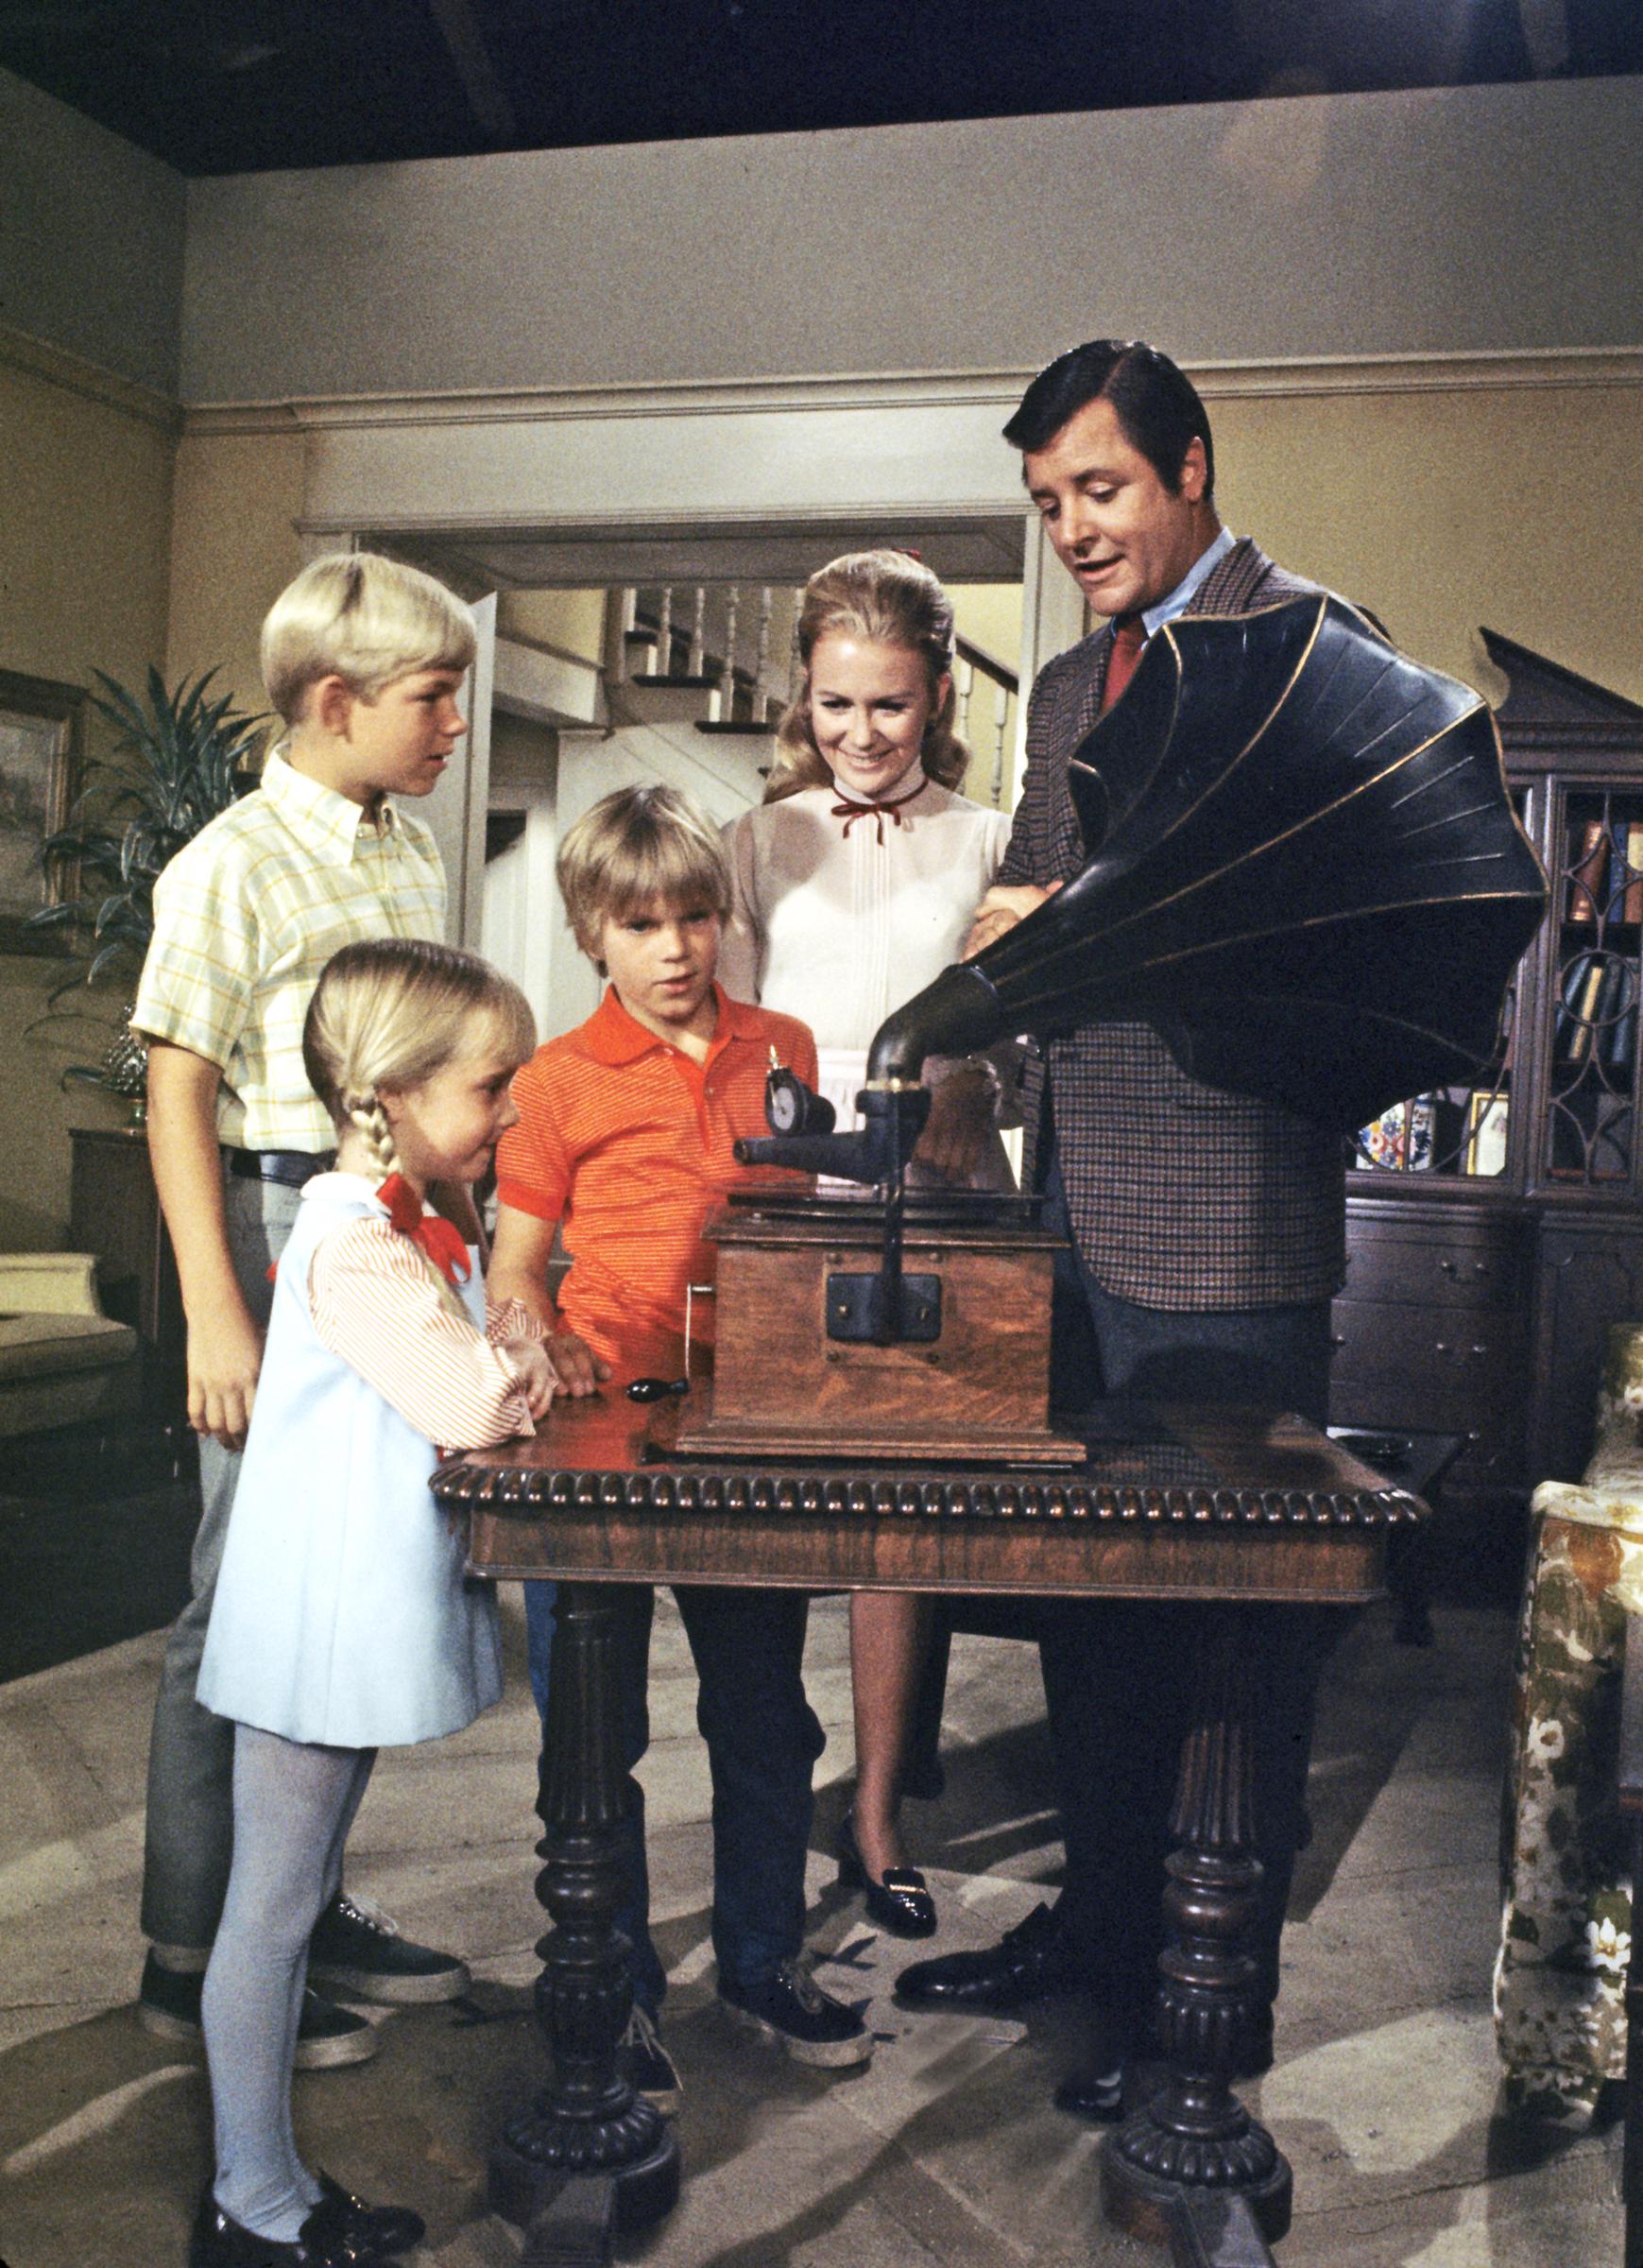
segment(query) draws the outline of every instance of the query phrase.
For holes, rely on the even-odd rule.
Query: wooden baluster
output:
[[[976,674],[973,663],[961,657],[956,665],[957,698],[954,724],[955,731],[960,739],[967,739],[968,718]]]
[[[672,676],[672,638],[673,589],[671,585],[662,586],[659,596],[656,669],[657,673],[664,678]]]
[[[707,589],[699,584],[694,590],[691,635],[687,664],[687,674],[694,679],[705,675],[705,644]]]
[[[628,677],[628,658],[627,636],[635,626],[638,593],[634,587],[625,587],[620,590],[615,613],[615,631],[608,657],[608,675],[613,683],[622,684]]]
[[[1010,714],[1010,704],[1007,691],[1000,688],[1001,696],[996,715],[996,732],[990,797],[994,808],[1001,808],[1004,782],[1005,759]]]
[[[731,584],[727,590],[724,657],[719,688],[719,721],[724,724],[732,721],[734,697],[734,669],[740,597],[739,587]]]
[[[752,715],[755,722],[764,722],[768,716],[769,707],[765,682],[769,662],[773,594],[771,587],[761,588],[757,630],[757,641],[753,678]]]

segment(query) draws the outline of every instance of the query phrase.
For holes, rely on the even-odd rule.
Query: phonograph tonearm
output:
[[[712,1416],[681,1430],[680,1448],[738,1450],[772,1442],[914,1452],[922,1437],[1030,1460],[1071,1454],[1047,1432],[1048,1332],[1048,1239],[1022,1217],[1031,1200],[958,1200],[928,1210],[906,1191],[906,1168],[931,1106],[920,1077],[928,1055],[966,1055],[1012,1035],[1050,1038],[1087,1022],[1150,1022],[1189,1075],[1349,1132],[1401,1097],[1489,1075],[1504,990],[1546,908],[1546,878],[1508,799],[1493,718],[1477,692],[1407,660],[1339,598],[1320,593],[1241,618],[1178,618],[1151,638],[1124,698],[1096,724],[1070,765],[1070,784],[1089,859],[1075,879],[973,961],[949,970],[883,1023],[869,1051],[859,1131],[831,1132],[831,1108],[791,1077],[771,1082],[771,1137],[738,1143],[739,1158],[868,1185],[878,1198],[766,1200],[720,1219],[719,1340]],[[983,1311],[1022,1275],[1041,1332],[1008,1410],[976,1416],[997,1381],[1001,1340]],[[727,1327],[759,1287],[736,1262],[774,1240],[790,1256],[748,1310],[749,1335]],[[980,1236],[996,1263],[967,1282],[967,1250]],[[771,1349],[794,1393],[770,1403]],[[1018,1303],[1002,1299],[1003,1342],[1019,1335]],[[913,1244],[936,1256],[928,1267],[904,1266]]]

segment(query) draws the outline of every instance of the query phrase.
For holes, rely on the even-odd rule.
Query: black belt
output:
[[[231,1175],[238,1178],[274,1182],[299,1189],[316,1176],[332,1168],[335,1159],[335,1152],[312,1153],[282,1150],[254,1151],[225,1146],[223,1153]]]

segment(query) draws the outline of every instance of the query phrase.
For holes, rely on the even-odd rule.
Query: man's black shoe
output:
[[[898,2004],[915,2010],[1008,2015],[1039,2000],[1074,1991],[1078,1984],[1071,1958],[1053,1910],[1041,1904],[995,1946],[980,1952],[958,1952],[910,1965],[898,1978],[894,1997]]]

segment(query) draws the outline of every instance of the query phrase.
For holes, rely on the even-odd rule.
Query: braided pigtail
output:
[[[341,1100],[348,1120],[364,1140],[373,1161],[379,1185],[399,1170],[399,1158],[387,1114],[380,1096],[373,1091],[346,1092]]]

